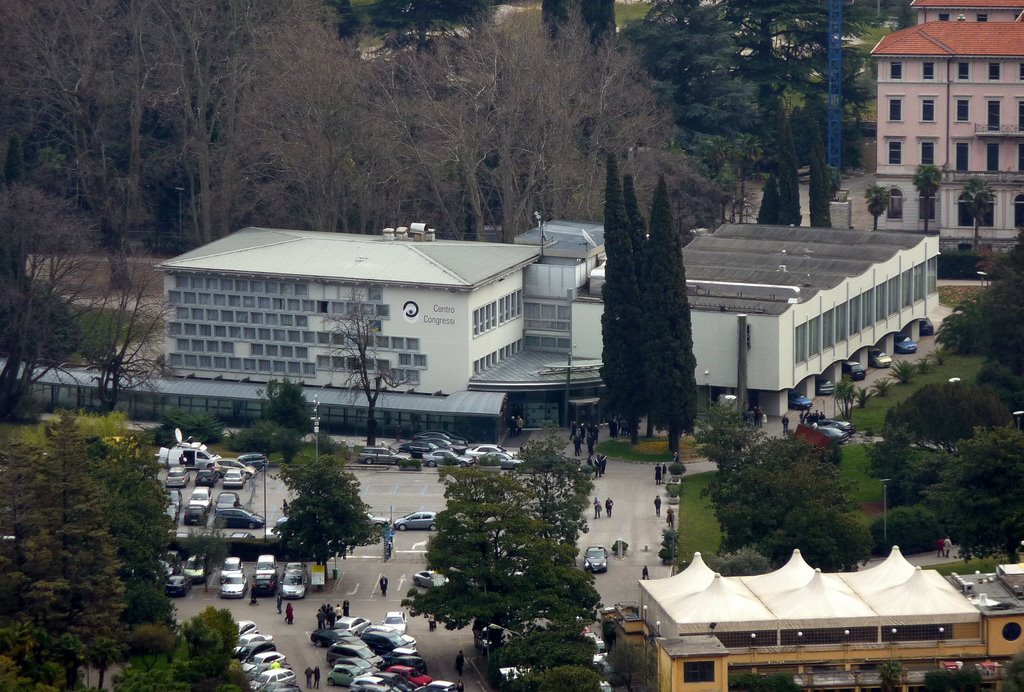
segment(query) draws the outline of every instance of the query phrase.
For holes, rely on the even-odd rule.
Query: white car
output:
[[[252,690],[258,690],[273,683],[294,683],[297,679],[296,673],[288,668],[273,669],[266,670],[259,674],[251,682]]]
[[[254,633],[259,633],[258,627],[255,622],[248,620],[237,621],[239,635],[240,637],[247,634]]]
[[[403,611],[388,611],[383,620],[382,625],[390,628],[402,634],[405,634],[407,626],[406,617]]]
[[[239,572],[245,571],[241,558],[235,557],[226,557],[224,563],[221,569],[222,573]]]
[[[226,489],[241,489],[245,487],[246,478],[241,470],[235,469],[228,469],[223,476],[222,487]]]
[[[365,618],[359,617],[340,617],[336,619],[334,629],[338,631],[342,631],[350,633],[357,636],[361,634],[365,629],[371,625],[371,622]]]
[[[222,573],[219,596],[223,599],[240,599],[244,597],[248,589],[249,583],[242,572],[230,572],[228,573]]]
[[[251,675],[257,675],[262,672],[269,669],[275,662],[280,663],[283,667],[286,663],[286,655],[278,651],[267,651],[254,655],[249,663],[245,663],[242,667],[244,672]]]
[[[472,458],[475,458],[492,454],[507,454],[511,455],[506,449],[498,445],[478,445],[467,449],[464,456]]]
[[[191,477],[189,469],[182,467],[175,467],[168,470],[164,485],[167,488],[184,488],[189,484]]]
[[[243,647],[252,644],[265,641],[269,642],[273,642],[273,636],[271,635],[259,633],[254,631],[246,634],[240,635],[237,641],[237,647]]]
[[[281,597],[288,599],[300,599],[305,597],[307,581],[305,569],[300,566],[298,569],[290,569],[286,567],[281,583]]]
[[[189,505],[194,505],[205,506],[208,510],[212,508],[212,502],[213,502],[211,490],[207,487],[198,487],[193,490],[189,500]]]

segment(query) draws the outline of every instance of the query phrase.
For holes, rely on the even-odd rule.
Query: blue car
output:
[[[897,340],[894,345],[894,353],[899,354],[914,354],[917,350],[917,343],[913,341],[910,337],[904,337],[900,340]]]
[[[809,410],[814,403],[807,397],[795,390],[788,390],[788,408],[796,410]]]

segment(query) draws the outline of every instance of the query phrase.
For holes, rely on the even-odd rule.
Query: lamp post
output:
[[[884,478],[881,481],[883,488],[883,542],[887,547],[887,483],[892,479]]]
[[[314,397],[313,404],[313,416],[310,418],[313,423],[313,430],[315,438],[315,458],[319,460],[319,444],[320,418],[318,412],[319,402],[318,395]]]
[[[710,412],[711,405],[711,391],[710,374],[710,370],[705,370],[704,375],[707,392],[707,407]]]
[[[978,276],[982,286],[984,286],[988,275],[987,272],[983,271],[977,271],[976,273]]]
[[[1021,431],[1021,421],[1024,416],[1024,410],[1013,411],[1013,415],[1015,419],[1017,431]]]
[[[570,347],[567,360],[566,375],[564,397],[564,408],[563,412],[564,424],[567,429],[570,425],[569,416],[570,386],[573,356],[572,347]]]

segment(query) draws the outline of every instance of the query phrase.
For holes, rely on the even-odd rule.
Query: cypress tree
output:
[[[633,175],[628,174],[623,177],[623,193],[626,217],[631,241],[636,271],[638,272],[636,279],[639,286],[643,251],[646,240],[647,230],[646,222],[640,209],[636,194]]]
[[[4,170],[4,179],[8,185],[21,181],[24,177],[26,171],[22,141],[18,135],[15,134],[10,137],[7,152]]]
[[[614,0],[581,0],[580,6],[583,22],[590,27],[591,35],[591,42],[595,44],[601,42],[604,38],[615,34],[616,26],[615,17]]]
[[[757,223],[767,225],[778,225],[779,221],[779,192],[777,180],[774,175],[769,175],[764,185],[761,203],[757,217]]]
[[[568,0],[542,0],[542,20],[552,36],[557,35],[558,28],[568,20]]]
[[[604,236],[607,259],[603,292],[604,308],[602,319],[603,352],[601,374],[606,387],[606,398],[609,412],[624,417],[629,424],[634,443],[637,439],[637,422],[641,411],[643,370],[637,355],[640,349],[641,302],[637,276],[638,258],[634,255],[619,173],[615,157],[608,155],[604,217]]]
[[[668,429],[670,451],[678,451],[680,434],[692,430],[697,408],[697,394],[690,311],[687,295],[681,243],[678,234],[674,232],[667,187],[662,176],[654,193],[650,221],[650,236],[645,247],[643,296],[646,307],[642,327],[645,370],[647,378],[646,395],[650,416],[658,426]]]
[[[811,131],[812,141],[812,146],[810,166],[810,179],[809,198],[810,226],[820,228],[831,228],[830,211],[830,200],[831,172],[826,160],[824,146],[818,126],[815,124]]]
[[[801,222],[801,215],[798,173],[794,142],[788,116],[783,112],[780,116],[780,127],[778,145],[778,184],[779,202],[778,223],[782,225],[790,225],[799,226]]]

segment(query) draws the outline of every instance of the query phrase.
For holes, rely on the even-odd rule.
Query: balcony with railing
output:
[[[1024,171],[957,171],[948,169],[943,171],[943,183],[965,183],[974,178],[980,179],[992,185],[1024,185]]]
[[[1024,137],[1024,128],[1019,124],[975,124],[975,135],[981,137]]]

